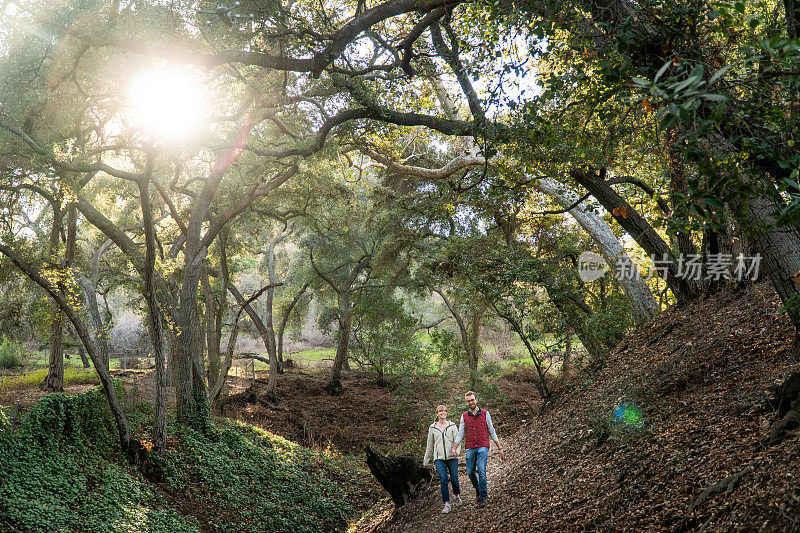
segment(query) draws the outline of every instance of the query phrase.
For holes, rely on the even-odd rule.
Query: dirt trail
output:
[[[468,505],[442,516],[438,482],[424,488],[418,498],[396,511],[389,502],[354,527],[355,531],[379,532],[434,531],[443,533],[453,531],[800,531],[800,434],[796,432],[779,445],[764,449],[758,446],[776,417],[762,408],[774,388],[800,363],[790,349],[793,330],[773,290],[766,283],[729,291],[684,307],[673,307],[631,334],[608,355],[603,368],[577,376],[550,412],[535,418],[503,441],[507,462],[500,466],[494,453],[489,466],[489,505],[481,510],[474,507],[474,493],[461,465],[460,479]],[[738,483],[703,500],[702,495],[707,488],[732,475]]]
[[[476,493],[467,475],[463,454],[459,461],[459,482],[464,504],[460,506],[453,506],[450,514],[441,514],[442,503],[439,480],[435,480],[421,488],[419,496],[401,509],[394,511],[392,502],[388,502],[382,505],[377,516],[370,520],[364,520],[356,526],[355,531],[368,533],[416,532],[478,531],[473,526],[486,516],[491,516],[495,509],[513,506],[513,502],[508,493],[500,488],[510,465],[508,460],[502,464],[496,449],[492,446],[487,467],[487,483],[489,499],[487,505],[481,509],[476,506]]]

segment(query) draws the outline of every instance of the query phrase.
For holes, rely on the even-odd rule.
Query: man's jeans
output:
[[[460,495],[460,490],[458,476],[458,458],[453,458],[448,460],[437,459],[434,462],[440,481],[442,500],[446,503],[450,502],[448,482],[448,474],[453,486],[453,491],[454,495]]]
[[[476,491],[478,500],[487,498],[487,484],[486,469],[487,465],[489,448],[485,447],[465,450],[466,466],[466,472]]]

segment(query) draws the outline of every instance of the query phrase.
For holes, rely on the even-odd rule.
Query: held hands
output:
[[[456,447],[452,447],[451,450],[451,455],[456,458],[457,458],[460,456]]]

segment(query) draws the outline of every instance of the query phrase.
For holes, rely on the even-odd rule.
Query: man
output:
[[[478,407],[476,396],[473,391],[468,391],[465,395],[468,411],[464,412],[461,417],[457,434],[451,450],[453,456],[458,457],[458,448],[461,442],[466,438],[465,453],[467,475],[471,481],[476,491],[478,508],[485,506],[487,497],[487,486],[486,469],[490,444],[490,439],[494,441],[500,455],[501,461],[504,461],[504,453],[492,423],[489,412]]]

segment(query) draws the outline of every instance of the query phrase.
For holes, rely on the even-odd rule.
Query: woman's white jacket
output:
[[[440,459],[448,460],[455,457],[450,453],[457,434],[458,428],[455,423],[449,421],[444,430],[438,428],[435,422],[429,426],[426,449],[422,465],[426,466],[432,461]]]

